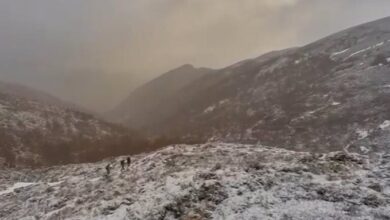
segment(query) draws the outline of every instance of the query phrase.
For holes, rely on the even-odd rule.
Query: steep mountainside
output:
[[[203,140],[208,139],[230,141],[260,142],[267,145],[315,151],[325,151],[345,149],[365,152],[387,150],[390,138],[390,17],[348,29],[303,47],[274,52],[224,68],[212,74],[207,74],[183,88],[173,96],[163,98],[178,100],[180,110],[176,115],[158,126],[157,134],[185,136],[190,139]],[[144,110],[154,112],[153,118],[159,117],[159,108]],[[155,124],[149,122],[144,128],[155,131]]]
[[[261,146],[240,145],[216,143],[201,145],[182,145],[172,146],[156,152],[134,156],[132,165],[121,173],[118,162],[123,158],[117,158],[94,164],[84,164],[61,166],[37,170],[0,170],[0,219],[13,219],[28,220],[37,219],[48,220],[63,219],[168,220],[219,220],[322,219],[357,220],[372,219],[385,220],[390,218],[390,155],[381,155],[374,161],[362,156],[337,152],[323,154],[303,153]],[[106,177],[104,167],[110,162],[115,165],[110,175]]]
[[[20,94],[16,95],[11,94],[12,90],[4,93],[4,89],[0,91],[0,165],[8,164],[12,166],[31,165],[43,165],[96,160],[108,156],[134,152],[139,152],[145,143],[142,138],[126,129],[120,127],[100,120],[91,115],[67,108],[62,105],[49,104],[21,97]],[[138,150],[133,148],[137,146]]]
[[[126,122],[130,127],[140,129],[149,128],[147,129],[159,130],[161,126],[172,118],[174,118],[181,110],[181,102],[177,98],[177,94],[183,91],[183,89],[191,83],[200,78],[213,72],[213,70],[205,68],[195,68],[190,65],[184,65],[180,67],[164,74],[156,79],[137,89],[117,108],[108,114],[110,118],[117,122]]]

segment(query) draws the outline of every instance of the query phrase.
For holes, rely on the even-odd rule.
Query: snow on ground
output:
[[[0,191],[0,196],[6,194],[13,193],[15,189],[17,189],[30,186],[34,184],[36,183],[34,183],[18,182],[16,183],[12,186],[6,189],[7,190]]]
[[[333,57],[344,53],[350,50],[350,48],[347,48],[347,49],[340,51],[339,51],[332,53],[330,57],[332,58]]]
[[[389,127],[390,125],[390,120],[385,120],[380,126],[379,124],[379,128],[383,130]]]
[[[364,146],[360,146],[360,150],[364,153],[366,154],[370,152],[370,149]]]
[[[352,57],[365,52],[369,50],[375,49],[384,45],[385,43],[386,42],[381,42],[379,43],[378,43],[374,45],[368,47],[355,52],[351,54],[350,54],[348,58]]]
[[[316,154],[290,151],[260,146],[218,143],[197,145],[176,145],[148,154],[133,156],[133,164],[122,173],[118,162],[123,158],[116,158],[92,164],[69,165],[36,170],[0,171],[0,189],[12,186],[21,179],[26,180],[34,184],[0,196],[0,219],[87,219],[172,220],[177,219],[190,220],[213,219],[218,220],[307,219],[390,219],[390,155],[382,155],[378,161],[370,161],[362,156],[337,152],[326,154]],[[111,162],[114,167],[110,176],[105,176],[104,166]]]
[[[367,130],[359,129],[357,129],[356,132],[358,135],[358,139],[361,140],[359,139],[364,139],[364,138],[368,137],[369,133]]]
[[[204,110],[204,113],[209,113],[214,111],[216,107],[217,106],[213,105],[208,107]]]

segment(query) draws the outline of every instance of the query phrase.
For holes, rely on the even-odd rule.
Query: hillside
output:
[[[202,68],[196,68],[190,65],[183,65],[183,66],[168,72],[135,90],[123,103],[111,112],[107,113],[108,117],[112,119],[116,122],[127,124],[130,128],[140,129],[147,131],[153,130],[154,131],[159,130],[166,123],[180,113],[182,105],[178,95],[179,93],[183,92],[183,89],[195,81],[214,72],[212,69]]]
[[[19,84],[4,82],[0,81],[0,92],[19,97],[24,98],[31,100],[40,102],[46,104],[54,105],[77,110],[85,112],[88,112],[88,110],[69,102],[67,102],[45,92],[35,89]]]
[[[35,99],[24,98],[20,93],[14,94],[14,90],[5,90],[3,86],[0,92],[0,162],[1,166],[23,166],[27,165],[31,166],[69,163],[71,162],[94,161],[108,156],[139,152],[146,144],[142,137],[135,133],[119,126],[102,121],[91,115],[74,109],[65,107],[66,104],[57,104],[57,99],[51,98],[46,102]]]
[[[120,173],[119,162],[122,158],[116,158],[93,164],[84,164],[60,166],[36,170],[0,170],[0,219],[41,219],[45,220],[68,219],[168,220],[182,219],[201,220],[213,219],[217,220],[290,219],[358,219],[390,219],[390,155],[383,154],[371,159],[359,155],[336,152],[324,154],[303,153],[261,146],[213,143],[201,145],[175,145],[152,153],[134,156],[131,166],[126,170]],[[112,174],[106,177],[104,167],[111,162],[114,166]]]
[[[179,103],[176,108],[181,109],[172,117],[160,116],[159,110],[171,107],[170,102],[159,102],[158,107],[142,109],[153,119],[141,127],[134,123],[127,123],[128,126],[153,131],[158,135],[179,136],[194,140],[220,140],[232,142],[261,143],[268,145],[315,152],[347,149],[363,153],[388,150],[389,137],[390,101],[390,17],[382,19],[345,30],[305,46],[272,52],[259,57],[241,62],[206,75],[192,82],[172,95],[164,94],[158,100],[175,100]],[[133,113],[127,110],[126,114],[117,114],[124,120]],[[144,100],[149,100],[145,95]]]

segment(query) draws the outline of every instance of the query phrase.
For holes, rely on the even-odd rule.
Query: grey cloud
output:
[[[254,57],[271,50],[300,45],[307,43],[344,28],[378,18],[390,15],[390,2],[386,0],[367,1],[363,0],[204,0],[36,0],[1,0],[0,5],[0,80],[15,81],[32,86],[98,111],[108,110],[126,96],[131,89],[163,72],[185,63],[191,63],[197,66],[221,67],[249,57]]]

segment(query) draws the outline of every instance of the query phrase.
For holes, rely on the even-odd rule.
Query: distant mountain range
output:
[[[139,152],[146,145],[146,141],[139,135],[134,132],[120,126],[105,122],[88,113],[82,112],[73,105],[62,101],[46,93],[18,85],[0,83],[0,165],[19,166],[29,165],[32,166],[77,162],[94,161],[108,156]]]
[[[382,19],[345,30],[305,46],[272,52],[253,59],[246,60],[219,70],[197,68],[187,65],[167,73],[133,92],[126,101],[110,113],[112,117],[130,127],[144,131],[154,135],[177,136],[184,137],[190,140],[220,140],[234,142],[259,142],[263,144],[303,150],[318,151],[344,150],[364,152],[387,150],[390,142],[390,17]]]

